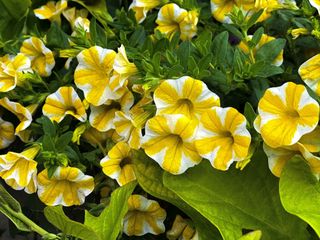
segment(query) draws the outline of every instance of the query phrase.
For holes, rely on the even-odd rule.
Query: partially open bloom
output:
[[[184,240],[198,240],[198,235],[196,230],[191,226],[190,225],[188,221],[180,216],[181,215],[177,215],[170,230],[166,232],[166,235],[169,240],[177,240],[175,239]]]
[[[241,161],[245,159],[248,153],[251,140],[250,132],[246,128],[246,118],[234,108],[224,108],[216,107],[204,113],[200,120],[200,124],[195,143],[196,148],[201,156],[209,160],[214,168],[221,170],[227,170],[234,161]]]
[[[297,39],[300,35],[306,35],[310,34],[309,30],[305,28],[295,28],[297,29],[293,29],[291,30],[291,34],[293,38],[293,39]]]
[[[84,93],[86,100],[90,103],[96,106],[101,105],[105,103],[110,99],[117,99],[121,97],[124,92],[122,88],[124,83],[123,79],[117,77],[113,77],[113,65],[117,54],[112,50],[102,48],[98,46],[95,46],[88,49],[81,51],[77,57],[79,64],[75,71],[74,77],[75,83]],[[121,90],[120,92],[117,90]]]
[[[15,88],[18,83],[19,78],[19,74],[23,73],[21,72],[31,71],[31,63],[29,59],[24,54],[20,53],[15,56],[9,55],[3,56],[5,57],[0,58],[0,92],[7,92]]]
[[[56,92],[48,96],[43,107],[43,114],[49,118],[53,121],[60,122],[63,120],[66,115],[71,115],[77,119],[82,122],[86,121],[87,117],[86,111],[84,106],[81,100],[75,90],[71,87],[60,87]]]
[[[132,94],[128,89],[127,91],[120,99],[116,100],[109,100],[106,104],[98,106],[95,106],[91,105],[90,110],[91,108],[91,113],[89,119],[91,126],[102,132],[107,131],[113,128],[114,128],[114,126],[113,121],[115,116],[115,112],[119,111],[120,110],[124,112],[125,113],[127,113],[133,104],[134,102],[134,98]]]
[[[86,196],[90,194],[94,188],[94,180],[92,176],[86,175],[77,168],[71,167],[58,167],[51,178],[48,177],[48,173],[47,168],[38,174],[38,195],[41,201],[47,205],[51,206],[60,205],[66,206],[79,205],[83,204]]]
[[[121,81],[127,80],[130,77],[134,75],[138,72],[138,70],[134,63],[129,62],[128,58],[127,57],[125,48],[122,44],[119,49],[118,47],[118,52],[114,60],[113,68],[115,72],[116,73],[120,75]]]
[[[161,1],[162,0],[133,0],[129,7],[130,10],[131,8],[134,12],[135,10],[135,17],[138,23],[140,23],[144,21],[148,12],[159,5],[160,5]]]
[[[165,170],[173,174],[181,174],[191,167],[199,163],[201,159],[194,145],[195,136],[197,131],[197,120],[192,120],[181,114],[165,114],[163,115],[158,115],[148,120],[145,129],[145,135],[143,138],[143,143],[142,147],[144,148],[146,154],[153,159]]]
[[[6,183],[16,190],[20,190],[24,189],[28,193],[34,193],[37,188],[36,186],[37,162],[33,160],[40,150],[40,146],[35,146],[25,150],[21,153],[9,152],[4,155],[0,155],[0,177],[4,179]]]
[[[118,142],[108,153],[108,155],[103,158],[100,163],[102,167],[103,172],[108,176],[116,180],[120,186],[124,185],[127,183],[136,179],[133,167],[132,159],[131,154],[131,149],[127,143],[123,142]]]
[[[89,143],[94,146],[105,146],[106,141],[111,138],[114,142],[117,142],[122,140],[120,136],[114,131],[116,130],[110,130],[106,132],[101,132],[92,127],[90,127],[83,133],[82,137]]]
[[[34,9],[34,15],[40,19],[49,19],[50,21],[54,21],[58,22],[59,25],[61,22],[60,16],[63,10],[65,10],[67,7],[67,0],[60,0],[62,1],[54,2],[56,1],[51,1],[47,2],[47,4],[40,7],[41,8]]]
[[[275,40],[275,38],[271,36],[265,35],[267,34],[262,34],[261,38],[258,43],[253,50],[253,54],[256,55],[256,53],[262,46],[271,41]],[[273,65],[277,66],[281,66],[281,65],[283,62],[283,51],[282,49],[278,56],[274,59],[273,64]],[[245,42],[241,41],[238,46],[246,53],[249,53],[249,48]],[[251,39],[252,37],[252,35],[249,35],[248,38]]]
[[[12,123],[5,121],[0,117],[0,149],[3,149],[9,146],[15,139],[14,131],[14,127]]]
[[[21,141],[25,141],[25,139],[23,136],[24,132],[30,125],[32,121],[32,114],[30,110],[19,103],[10,101],[7,97],[0,99],[0,108],[2,107],[12,113],[19,119],[20,123],[16,126],[15,131],[15,135],[20,137]]]
[[[320,96],[320,54],[317,54],[302,64],[299,68],[298,72],[302,80],[319,96]]]
[[[22,53],[30,59],[32,68],[33,69],[41,76],[47,76],[51,75],[51,72],[55,64],[55,62],[53,54],[51,50],[47,48],[41,40],[41,39],[35,37],[31,37],[31,38],[25,40],[22,44],[20,51]]]
[[[165,229],[164,221],[166,217],[166,211],[160,207],[160,206],[157,202],[153,200],[149,200],[141,195],[131,195],[128,200],[128,211],[123,221],[123,230],[126,235],[131,236],[141,236],[145,234],[150,233],[156,235],[163,233]]]
[[[281,86],[267,89],[265,93],[258,103],[258,112],[259,114],[254,123],[256,129],[261,135],[265,143],[271,147],[275,148],[283,146],[293,145],[304,135],[314,130],[318,123],[319,119],[319,105],[308,93],[305,87],[291,82],[287,82]]]
[[[195,11],[189,12],[184,9],[180,8],[179,6],[174,3],[170,3],[163,6],[160,10],[156,22],[158,25],[156,29],[168,36],[170,39],[176,32],[180,32],[180,38],[183,40],[187,40],[193,38],[196,34],[197,31],[198,15]]]
[[[76,19],[79,17],[86,19],[88,15],[88,11],[85,9],[79,9],[79,10],[74,7],[66,9],[62,12],[63,16],[68,20],[72,28],[74,28],[75,27]]]
[[[157,109],[157,114],[182,114],[190,118],[195,118],[199,119],[202,113],[214,107],[220,105],[220,100],[218,96],[214,93],[209,90],[206,85],[202,81],[191,78],[191,77],[186,76],[175,80],[166,80],[160,84],[158,88],[154,91],[154,101],[156,105]]]
[[[268,158],[268,164],[271,171],[275,176],[280,177],[282,171],[285,165],[290,159],[296,155],[302,156],[310,166],[312,172],[316,175],[320,176],[320,158],[313,154],[320,151],[320,141],[319,139],[320,129],[318,126],[313,132],[303,135],[296,144],[289,146],[285,146],[277,148],[273,148],[265,144],[264,143],[263,148]]]

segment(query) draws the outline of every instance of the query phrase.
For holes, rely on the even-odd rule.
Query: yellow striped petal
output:
[[[128,58],[127,57],[125,48],[122,44],[119,49],[118,47],[118,52],[114,60],[114,63],[113,68],[117,73],[121,75],[121,78],[126,80],[127,79],[133,75],[135,75],[138,71],[134,63],[129,62]]]
[[[163,169],[173,174],[181,174],[201,161],[201,158],[197,152],[194,144],[194,140],[197,129],[197,120],[191,120],[185,116],[180,114],[166,114],[162,115],[158,115],[148,120],[145,129],[145,135],[143,138],[143,147],[147,155],[157,162]]]
[[[303,85],[298,85],[292,82],[288,82],[279,87],[276,87],[267,89],[264,95],[260,100],[258,106],[259,117],[260,121],[259,128],[255,130],[259,131],[265,143],[271,147],[275,148],[283,146],[293,145],[304,135],[314,130],[318,124],[319,116],[319,105],[314,99],[310,97],[306,89]]]
[[[160,234],[165,232],[165,228],[164,221],[166,217],[166,212],[160,206],[157,202],[153,200],[149,200],[141,195],[130,195],[128,202],[128,211],[123,221],[123,230],[126,235],[131,236],[141,236],[145,234],[150,233],[156,235]]]
[[[59,25],[61,20],[60,17],[61,12],[67,8],[67,0],[62,0],[57,2],[53,1],[48,1],[46,5],[41,6],[40,8],[34,9],[34,15],[40,19],[48,19],[51,21],[57,21]]]
[[[319,96],[320,96],[320,54],[317,54],[305,62],[299,67],[298,72],[302,80]]]
[[[15,138],[14,131],[14,127],[12,123],[5,121],[0,117],[0,149],[3,149],[7,147],[13,142],[14,142]]]
[[[247,157],[251,140],[251,136],[249,132],[246,128],[246,118],[234,108],[225,108],[215,107],[211,110],[209,110],[203,114],[200,120],[200,124],[195,143],[196,148],[200,155],[210,161],[213,167],[222,170],[227,170],[234,161],[242,161]]]
[[[44,115],[51,119],[52,121],[61,122],[66,115],[71,115],[77,119],[82,122],[86,121],[87,117],[86,111],[84,106],[81,100],[75,90],[71,87],[60,87],[56,92],[52,94],[47,97],[44,105],[42,110]]]
[[[71,167],[58,167],[52,177],[49,180],[47,169],[44,170],[38,174],[38,195],[40,200],[47,205],[51,206],[60,205],[66,206],[79,205],[83,204],[85,200],[85,197],[89,195],[93,191],[94,187],[94,180],[92,176],[86,175],[77,168]]]
[[[41,40],[41,39],[35,37],[31,37],[31,38],[25,40],[22,44],[20,51],[22,53],[30,59],[31,61],[32,68],[41,76],[50,76],[52,70],[55,65],[55,62],[53,54],[51,50],[46,47],[45,46]]]

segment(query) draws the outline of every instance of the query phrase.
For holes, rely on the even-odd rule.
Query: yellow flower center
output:
[[[300,117],[299,113],[295,110],[291,109],[293,110],[289,110],[285,111],[285,115],[290,118],[295,119]]]
[[[130,157],[126,157],[123,159],[122,160],[119,165],[120,165],[120,168],[123,168],[125,165],[130,164],[132,163],[132,159]]]
[[[233,142],[234,144],[234,139],[232,133],[229,131],[224,131],[220,134],[225,138],[229,138],[232,144]]]
[[[69,112],[76,114],[77,113],[77,109],[73,106],[68,106],[66,110],[67,114]]]
[[[180,98],[177,102],[177,105],[180,107],[186,107],[190,110],[189,111],[193,110],[193,105],[192,101],[186,98],[182,98],[181,100]]]

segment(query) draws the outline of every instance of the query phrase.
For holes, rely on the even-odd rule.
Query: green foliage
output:
[[[263,239],[282,239],[307,239],[306,225],[297,218],[285,212],[281,204],[277,184],[277,179],[272,175],[268,169],[265,155],[259,152],[254,155],[250,164],[242,171],[234,169],[229,169],[228,172],[223,172],[213,169],[208,161],[204,160],[201,164],[191,169],[186,173],[182,175],[176,176],[168,174],[164,174],[164,185],[175,193],[183,200],[192,207],[198,211],[219,229],[224,239],[232,240],[242,237],[242,229],[253,230],[261,230]]]
[[[103,210],[101,214],[97,217],[93,216],[87,210],[85,213],[85,220],[84,224],[92,229],[96,232],[100,239],[116,240],[122,228],[122,221],[128,209],[127,203],[129,198],[133,191],[136,185],[136,182],[132,182],[118,188],[113,192],[111,196],[110,205]]]
[[[69,47],[68,36],[65,32],[63,32],[56,22],[52,22],[51,26],[47,33],[47,46],[51,48],[59,48],[64,49]]]
[[[315,231],[320,238],[320,185],[319,181],[311,172],[310,168],[306,162],[300,157],[296,156],[291,159],[286,165],[281,175],[280,182],[280,188],[279,188],[281,200],[284,208],[290,213],[299,217],[308,223]]]

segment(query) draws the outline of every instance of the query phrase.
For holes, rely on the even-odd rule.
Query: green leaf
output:
[[[224,27],[236,37],[240,40],[243,39],[243,35],[242,34],[234,25],[224,23],[222,24],[223,26]]]
[[[191,48],[192,48],[191,43],[190,41],[184,41],[179,47],[177,53],[178,59],[180,60],[181,64],[184,68],[186,71],[188,67],[188,60],[190,56],[192,51]]]
[[[241,240],[260,240],[262,236],[262,232],[259,230],[255,230],[257,231],[253,231],[248,233],[244,235],[240,238],[238,239]]]
[[[232,168],[225,172],[213,169],[209,162],[205,160],[200,164],[181,175],[175,176],[168,173],[164,175],[164,185],[177,194],[183,200],[198,211],[218,228],[224,239],[228,240],[239,239],[242,235],[242,230],[262,230],[263,239],[278,240],[307,239],[308,235],[305,224],[297,218],[287,213],[282,207],[278,191],[278,181],[269,171],[266,157],[262,152],[258,152],[254,156],[250,164],[242,171]]]
[[[213,41],[212,46],[213,44],[213,53],[216,64],[218,63],[223,65],[225,61],[229,42],[229,35],[227,31],[224,31],[216,36]]]
[[[47,46],[51,48],[58,48],[65,49],[69,47],[68,35],[63,31],[61,29],[57,24],[56,22],[52,22],[50,28],[47,33]]]
[[[265,44],[260,48],[257,50],[256,54],[256,58],[257,62],[260,61],[264,61],[270,63],[272,63],[280,53],[283,49],[285,45],[286,41],[286,40],[278,38],[278,39],[273,40]]]
[[[92,216],[87,210],[85,213],[85,225],[91,228],[98,234],[100,239],[116,240],[121,230],[122,225],[122,221],[128,209],[127,203],[128,199],[132,193],[136,185],[136,180],[116,189],[111,196],[110,205],[103,210],[99,217]],[[90,239],[95,239],[91,237]]]
[[[257,62],[251,65],[250,72],[252,77],[260,77],[265,78],[279,74],[283,73],[283,69],[280,67],[267,63],[266,63],[263,61],[257,61]]]
[[[256,30],[252,37],[251,41],[249,42],[253,44],[253,47],[255,47],[259,42],[264,32],[264,28],[262,27],[260,27],[260,28]]]
[[[247,27],[248,29],[255,24],[260,17],[264,11],[264,9],[260,9],[259,11],[253,13],[251,17],[248,19],[247,23]]]
[[[31,231],[30,227],[18,218],[17,219],[17,214],[23,214],[21,210],[21,207],[18,201],[17,201],[6,191],[4,187],[0,184],[0,212],[1,212],[9,218],[15,225],[19,230],[24,231]]]
[[[31,4],[31,0],[0,0],[0,39],[4,41],[14,39],[22,30],[26,20],[26,16],[28,12],[28,9]]]
[[[244,114],[250,126],[253,126],[253,123],[257,115],[254,110],[252,106],[249,102],[247,102],[245,103]]]
[[[173,192],[163,185],[163,171],[156,162],[151,159],[142,151],[136,151],[133,158],[134,160],[134,166],[135,172],[139,185],[148,193],[153,196],[158,198],[169,202],[179,208],[185,213],[192,219],[197,230],[199,234],[199,240],[216,239],[221,239],[220,235],[216,228],[198,212],[183,201]]]
[[[105,48],[109,47],[107,45],[108,42],[107,39],[107,35],[104,29],[98,24],[97,23],[95,18],[92,18],[90,22],[90,37],[94,45],[97,45]]]
[[[280,193],[281,201],[285,209],[290,213],[299,217],[308,223],[315,231],[320,238],[320,183],[315,176],[311,173],[310,168],[306,162],[300,157],[296,156],[287,163],[281,175],[280,182]]]
[[[54,124],[48,117],[44,116],[43,116],[37,121],[42,124],[43,132],[49,136],[54,137],[56,134],[56,128]]]
[[[89,227],[84,225],[84,224],[74,221],[68,218],[65,214],[62,208],[62,206],[56,206],[52,207],[48,206],[44,209],[44,214],[48,221],[65,234],[85,240],[89,239],[93,239],[102,240],[94,230]]]
[[[43,137],[42,142],[42,146],[44,151],[55,152],[55,146],[53,138],[49,135],[45,134]]]
[[[68,145],[71,141],[73,134],[73,132],[71,131],[69,131],[63,134],[57,139],[56,143],[56,147],[57,151],[58,151],[62,152]]]

